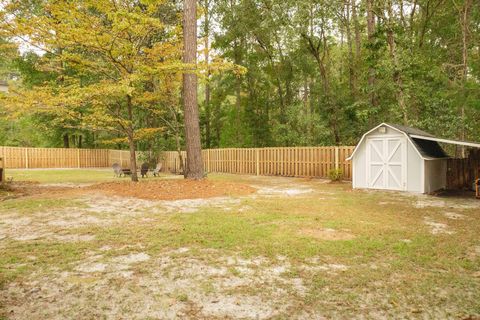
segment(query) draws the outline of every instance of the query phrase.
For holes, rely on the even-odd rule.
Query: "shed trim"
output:
[[[372,132],[383,126],[386,126],[404,135],[411,144],[413,145],[414,149],[420,157],[424,160],[432,160],[429,158],[427,158],[422,155],[419,151],[417,147],[413,142],[408,134],[407,134],[403,131],[387,123],[382,123],[370,130],[364,134],[359,142],[356,146],[351,156],[346,159],[348,161],[352,160],[354,156],[359,148],[359,147],[364,141],[367,135],[368,135]]]

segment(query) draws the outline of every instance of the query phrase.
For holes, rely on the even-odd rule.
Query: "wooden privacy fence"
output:
[[[351,161],[346,161],[353,151],[355,147],[284,147],[282,148],[244,148],[210,149],[202,151],[205,170],[209,172],[242,174],[311,177],[328,177],[329,170],[340,169],[343,173],[345,179],[351,179],[352,175]],[[90,168],[95,167],[102,168],[111,167],[113,163],[117,163],[126,168],[130,166],[130,156],[129,151],[119,150],[95,149],[35,148],[0,147],[0,155],[4,160],[4,168]],[[178,152],[170,151],[160,153],[164,171],[178,173],[181,169]],[[140,166],[141,152],[137,152],[137,157]],[[185,162],[186,156],[185,152],[181,153]]]
[[[447,189],[451,190],[462,189],[473,189],[473,184],[476,179],[480,178],[480,150],[471,150],[468,157],[463,159],[447,159]]]
[[[53,148],[32,148],[10,147],[0,147],[0,157],[4,159],[4,164],[5,168],[68,168],[76,168],[109,167],[119,156],[118,152],[128,159],[128,151],[121,151],[102,149],[75,149]]]
[[[325,178],[332,169],[338,169],[342,170],[344,179],[351,179],[352,175],[351,162],[346,160],[353,153],[354,147],[348,146],[340,147],[301,147],[261,148],[244,148],[210,149],[202,151],[204,167],[207,172],[264,175],[290,176],[293,177],[318,177]],[[164,152],[162,155],[164,171],[176,172],[180,172],[180,161],[178,152]],[[182,152],[182,158],[186,158],[185,152]]]
[[[129,151],[121,150],[108,150],[109,152],[109,156],[108,165],[106,166],[110,167],[115,163],[116,163],[120,164],[122,168],[128,168],[130,165],[130,153]],[[137,161],[139,162],[139,154],[137,151]],[[140,163],[136,164],[140,165]]]

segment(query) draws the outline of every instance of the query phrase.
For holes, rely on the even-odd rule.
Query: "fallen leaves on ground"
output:
[[[192,199],[207,198],[229,196],[237,196],[246,195],[254,193],[257,189],[244,184],[219,181],[206,180],[160,180],[141,182],[110,182],[97,184],[88,188],[93,190],[97,190],[107,194],[118,196],[133,197],[149,200],[173,200]]]

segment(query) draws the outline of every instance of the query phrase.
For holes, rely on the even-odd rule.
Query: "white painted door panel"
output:
[[[405,190],[406,184],[406,140],[402,137],[386,137],[384,138],[369,138],[367,141],[367,184],[369,188],[378,189],[401,190]]]

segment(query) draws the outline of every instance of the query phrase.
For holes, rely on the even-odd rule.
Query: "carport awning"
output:
[[[477,143],[465,141],[454,140],[439,138],[431,136],[426,136],[420,135],[410,134],[411,139],[412,138],[424,140],[432,141],[450,144],[458,145],[476,148],[480,148],[480,143]]]

